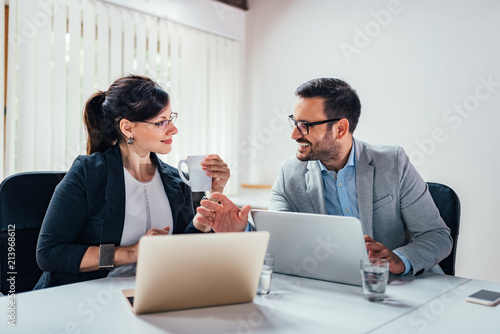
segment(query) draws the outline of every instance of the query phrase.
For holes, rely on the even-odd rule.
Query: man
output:
[[[452,238],[431,197],[427,185],[419,175],[401,147],[385,146],[373,146],[352,137],[360,116],[361,104],[355,91],[347,83],[338,79],[322,78],[308,81],[299,87],[296,92],[298,99],[290,122],[293,128],[292,137],[298,144],[297,155],[281,163],[279,174],[272,188],[270,210],[353,216],[361,220],[369,257],[388,259],[391,274],[418,275],[427,270],[443,273],[437,264],[451,252]]]

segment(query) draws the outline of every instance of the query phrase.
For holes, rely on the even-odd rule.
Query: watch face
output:
[[[113,269],[114,267],[114,248],[115,248],[114,244],[102,244],[101,246],[100,244],[99,259],[99,269]]]

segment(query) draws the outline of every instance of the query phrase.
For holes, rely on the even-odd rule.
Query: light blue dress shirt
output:
[[[342,169],[337,172],[328,170],[318,159],[318,161],[322,176],[324,186],[324,190],[327,213],[330,215],[339,215],[355,217],[359,219],[358,199],[356,185],[355,160],[355,146],[353,141],[353,143],[347,163]],[[393,252],[401,258],[405,266],[405,270],[402,275],[408,274],[411,269],[411,264],[405,256],[398,252]]]
[[[333,215],[341,215],[354,217],[359,219],[358,200],[356,187],[355,168],[355,149],[353,145],[346,165],[340,170],[338,172],[330,171],[318,160],[322,175],[324,187],[326,206],[328,214]]]

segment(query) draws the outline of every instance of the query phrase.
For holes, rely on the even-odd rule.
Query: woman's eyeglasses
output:
[[[165,130],[167,126],[171,123],[174,124],[178,114],[174,112],[172,112],[169,119],[158,122],[141,121],[137,121],[139,122],[151,124],[155,125],[159,131]]]

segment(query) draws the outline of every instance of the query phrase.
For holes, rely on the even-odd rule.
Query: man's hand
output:
[[[200,204],[202,205],[196,209],[197,213],[193,221],[195,227],[201,231],[207,232],[211,229],[216,232],[240,232],[244,231],[247,225],[248,215],[251,208],[247,205],[240,209],[224,195],[220,193],[212,193],[212,199],[213,199],[219,202],[219,203],[208,200],[202,200]]]
[[[402,260],[393,252],[384,245],[376,241],[369,237],[370,236],[365,235],[364,237],[367,250],[368,250],[368,258],[377,258],[386,259],[389,263],[389,269],[390,273],[395,274],[402,274],[405,270],[405,266]]]

